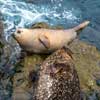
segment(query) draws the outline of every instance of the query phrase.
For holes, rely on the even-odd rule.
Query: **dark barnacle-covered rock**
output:
[[[12,84],[11,77],[7,77],[6,78],[7,74],[8,73],[4,72],[7,71],[7,69],[4,70],[4,66],[2,65],[6,65],[6,61],[8,61],[8,59],[6,59],[7,55],[8,52],[4,52],[7,51],[7,47],[6,49],[7,45],[4,43],[6,43],[3,34],[4,36],[4,27],[3,22],[1,16],[2,18],[1,12],[0,14],[0,100],[7,100],[8,99],[9,100],[10,96],[11,98],[12,90]]]
[[[99,87],[100,85],[100,79],[98,79],[97,81],[96,79],[96,83]]]
[[[2,53],[2,49],[4,46],[2,38],[3,30],[3,24],[1,20],[0,21],[0,56]]]

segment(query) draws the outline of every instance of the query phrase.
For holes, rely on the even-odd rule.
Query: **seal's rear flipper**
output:
[[[86,27],[90,22],[91,21],[86,21],[73,28],[73,31],[74,29],[77,33],[78,32]]]

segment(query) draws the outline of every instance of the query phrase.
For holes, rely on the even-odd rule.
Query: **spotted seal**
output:
[[[72,55],[70,50],[66,48],[61,48],[63,49],[58,50],[48,57],[43,63],[40,67],[40,71],[38,72],[39,74],[38,73],[38,78],[32,78],[38,80],[33,82],[36,84],[34,85],[34,89],[33,100],[81,100],[80,91],[81,91],[80,88],[80,84],[77,72],[75,69],[75,67],[73,61]],[[36,74],[35,75],[36,77]]]

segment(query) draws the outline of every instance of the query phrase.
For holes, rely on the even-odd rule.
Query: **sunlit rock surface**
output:
[[[71,45],[70,43],[70,47],[73,52],[73,56],[75,65],[79,75],[81,86],[81,87],[83,90],[84,91],[90,90],[93,89],[100,89],[98,86],[97,88],[96,81],[94,81],[98,78],[100,78],[99,76],[100,74],[99,75],[100,71],[100,64],[99,66],[100,60],[100,52],[96,49],[97,48],[81,41],[77,40],[75,40]]]

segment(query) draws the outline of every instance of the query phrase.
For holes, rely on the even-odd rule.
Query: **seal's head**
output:
[[[16,39],[20,46],[22,46],[23,49],[23,47],[26,48],[26,46],[30,46],[31,40],[30,36],[31,37],[32,37],[31,34],[32,36],[31,31],[31,29],[29,32],[29,29],[23,28],[18,28],[13,35],[14,38]]]
[[[22,41],[25,37],[26,35],[27,37],[27,33],[29,33],[28,29],[26,29],[18,28],[13,35],[14,39],[15,38],[19,43],[21,39]]]

